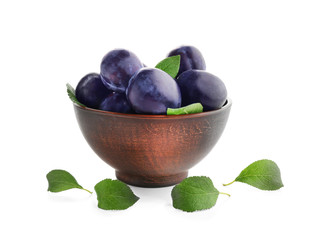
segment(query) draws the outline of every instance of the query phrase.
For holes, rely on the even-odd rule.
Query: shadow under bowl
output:
[[[103,111],[84,107],[74,104],[75,113],[80,128],[86,140],[90,146],[100,158],[116,170],[116,175],[119,180],[131,185],[143,187],[159,187],[170,186],[178,183],[187,177],[189,168],[191,168],[204,158],[212,149],[219,139],[226,125],[229,115],[232,103],[230,99],[227,99],[226,103],[221,109],[200,113],[184,115],[153,115],[127,114]]]

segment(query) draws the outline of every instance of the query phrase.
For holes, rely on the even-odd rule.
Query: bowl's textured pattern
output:
[[[117,178],[129,184],[144,187],[159,187],[177,184],[187,176],[188,170],[205,157],[212,149],[220,137],[225,127],[229,114],[231,106],[230,99],[222,109],[203,113],[177,116],[122,114],[96,110],[74,105],[76,116],[81,130],[85,138],[90,146],[99,157],[115,169]]]

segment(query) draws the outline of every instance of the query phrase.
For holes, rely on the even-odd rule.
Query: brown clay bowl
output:
[[[221,109],[217,110],[194,114],[172,116],[160,115],[124,114],[98,110],[84,107],[74,104],[75,114],[81,130],[87,142],[97,155],[104,161],[115,169],[117,178],[125,183],[136,186],[147,187],[160,187],[173,185],[178,183],[187,177],[188,171],[208,154],[218,141],[225,127],[230,111],[232,103],[229,98]]]

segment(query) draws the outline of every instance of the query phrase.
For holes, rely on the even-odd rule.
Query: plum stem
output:
[[[221,194],[226,195],[230,197],[231,197],[231,195],[227,193],[219,192]]]
[[[94,193],[88,190],[89,189],[82,188],[82,190],[84,190],[90,193],[90,194]]]
[[[235,182],[235,180],[227,184],[223,184],[223,186],[227,186],[230,185]]]

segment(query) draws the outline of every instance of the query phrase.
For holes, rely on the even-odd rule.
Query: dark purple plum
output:
[[[126,95],[123,93],[116,93],[114,92],[108,96],[103,100],[99,106],[100,111],[101,110],[114,112],[125,113],[134,113],[134,112],[131,107],[126,98]]]
[[[163,71],[159,69],[153,68],[143,68],[132,77],[130,81],[126,92],[127,98],[136,113],[153,114],[166,114],[167,108],[177,108],[181,106],[181,95],[180,90],[176,82],[170,75]]]
[[[204,111],[208,111],[218,109],[222,107],[226,100],[227,96],[227,91],[225,85],[222,80],[214,75],[202,70],[188,70],[183,73],[177,78],[177,82],[179,86],[181,92],[182,98],[182,107],[194,103],[202,103]]]
[[[205,61],[200,51],[196,48],[192,46],[182,46],[178,48],[171,51],[168,55],[168,57],[179,55],[180,55],[180,66],[179,71],[177,76],[178,76],[185,71],[193,69],[201,70],[205,70],[206,66]]]
[[[100,70],[101,78],[105,86],[110,89],[114,91],[124,93],[128,85],[130,79],[139,69],[143,67],[143,65],[134,53],[124,49],[115,49],[106,54],[103,58],[101,64]]]
[[[96,73],[90,73],[86,75],[81,79],[76,87],[75,94],[78,101],[88,107],[93,108],[98,108],[98,107],[100,103],[105,97],[111,93],[113,92],[103,85],[100,75]]]

